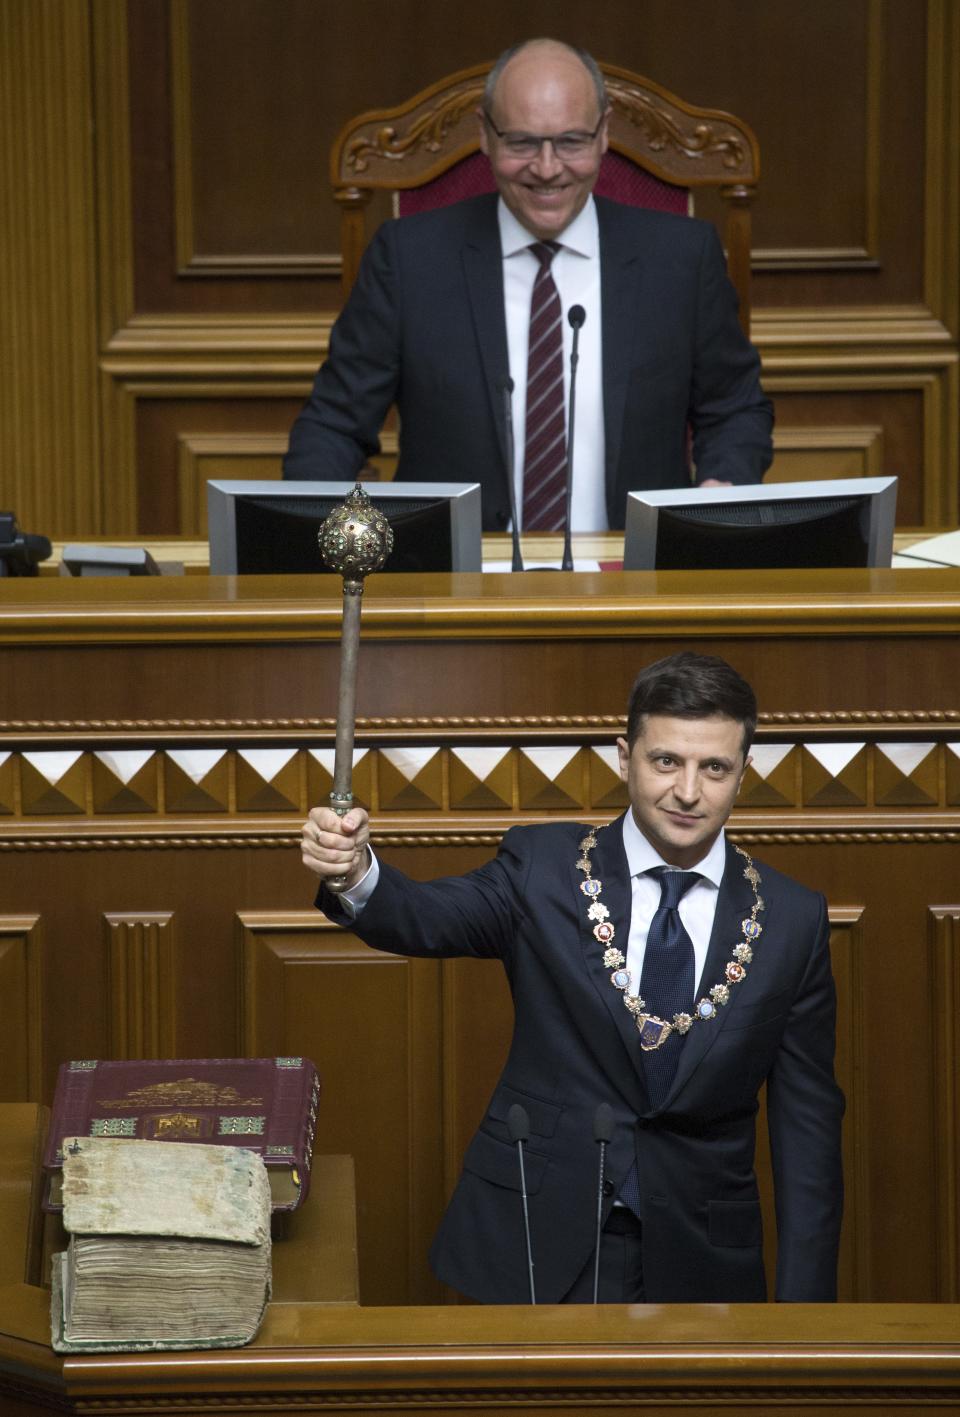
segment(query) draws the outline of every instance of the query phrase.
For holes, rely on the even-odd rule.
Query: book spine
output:
[[[275,1069],[275,1087],[264,1150],[264,1161],[267,1166],[286,1165],[297,1172],[299,1179],[299,1205],[306,1199],[309,1189],[320,1087],[316,1068],[307,1060],[277,1058]]]

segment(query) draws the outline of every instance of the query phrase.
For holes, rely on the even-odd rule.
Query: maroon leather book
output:
[[[101,1061],[73,1061],[60,1065],[44,1159],[46,1177],[43,1204],[47,1211],[62,1211],[63,1138],[86,1136],[117,1137],[244,1146],[262,1155],[270,1180],[274,1211],[291,1211],[300,1206],[308,1193],[320,1084],[315,1065],[301,1056],[258,1059],[217,1059]]]

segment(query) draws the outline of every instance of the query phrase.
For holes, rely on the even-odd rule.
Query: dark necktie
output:
[[[701,878],[698,873],[677,871],[661,867],[648,873],[660,879],[661,900],[649,927],[640,984],[640,993],[649,1012],[665,1022],[672,1022],[674,1014],[691,1011],[694,1003],[695,971],[693,945],[679,916],[678,907],[682,896]],[[644,1064],[652,1106],[662,1105],[673,1080],[683,1039],[674,1031],[659,1048],[643,1053]]]
[[[671,1022],[675,1013],[691,1011],[694,1002],[695,968],[693,945],[678,913],[680,898],[701,878],[698,873],[676,871],[661,867],[648,873],[660,881],[661,899],[649,928],[641,976],[640,993],[646,1004],[647,1011],[666,1022]],[[673,1031],[659,1048],[641,1054],[652,1108],[663,1104],[673,1080],[683,1039]],[[636,1214],[643,1218],[637,1166],[635,1161],[620,1187],[618,1198]]]
[[[536,530],[555,531],[563,529],[565,520],[567,459],[566,446],[561,303],[550,266],[559,245],[552,242],[539,242],[529,248],[541,263],[533,287],[529,328],[522,525],[524,531]]]

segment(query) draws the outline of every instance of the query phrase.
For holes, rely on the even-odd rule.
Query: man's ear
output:
[[[626,739],[620,736],[616,741],[618,752],[618,760],[620,776],[625,783],[628,779],[630,756],[630,749]]]
[[[744,761],[737,787],[737,794],[740,791],[747,769],[752,762],[752,755],[747,755]]]
[[[612,112],[612,108],[608,106],[603,118],[602,126],[600,131],[601,149],[601,153],[606,153],[609,145],[609,122]]]
[[[479,126],[479,136],[480,148],[483,153],[489,156],[488,135],[483,107],[479,106],[475,111]]]

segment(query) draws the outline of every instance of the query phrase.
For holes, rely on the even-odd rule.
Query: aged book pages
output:
[[[243,1148],[86,1138],[66,1139],[64,1151],[64,1220],[71,1237],[66,1253],[54,1257],[52,1316],[53,1346],[59,1351],[234,1346],[250,1341],[257,1329],[270,1293],[270,1190],[262,1158]]]

